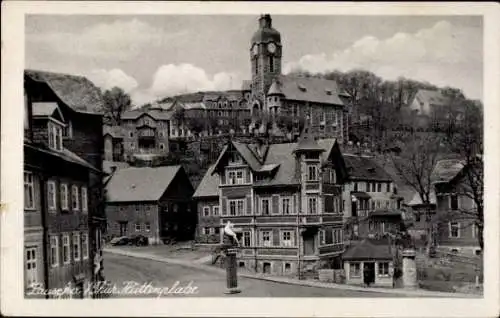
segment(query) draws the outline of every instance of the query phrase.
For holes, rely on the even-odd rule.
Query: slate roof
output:
[[[253,171],[262,171],[263,168],[267,169],[271,168],[276,171],[272,179],[270,180],[262,181],[262,185],[295,185],[299,183],[295,176],[295,158],[294,151],[297,147],[297,143],[290,143],[272,144],[268,145],[267,152],[264,147],[265,157],[263,161],[259,160],[254,152],[251,148],[254,144],[246,144],[232,141],[232,143],[237,151],[238,151]],[[333,138],[317,140],[317,144],[324,150],[321,155],[323,160],[326,160],[330,154],[332,149],[336,142],[337,141]],[[214,166],[216,166],[228,148],[225,146],[216,162]],[[260,182],[256,182],[257,186]]]
[[[29,147],[38,151],[45,152],[63,159],[67,161],[75,163],[95,171],[96,172],[101,172],[101,171],[85,160],[69,150],[65,148],[64,147],[62,151],[56,151],[49,148],[44,145],[33,146],[33,145],[25,143],[24,145],[25,147]]]
[[[74,110],[80,112],[93,113],[98,114],[102,113],[103,105],[103,101],[101,91],[90,80],[85,77],[81,76],[57,73],[35,70],[25,70],[24,74],[33,80],[46,83],[63,102]]]
[[[216,174],[212,174],[214,169],[215,165],[211,165],[203,177],[194,194],[193,193],[193,198],[210,197],[219,197],[219,176]]]
[[[336,82],[337,81],[325,79],[308,77],[310,78],[285,75],[279,75],[276,79],[279,85],[279,88],[284,95],[285,99],[301,101],[306,101],[326,104],[330,104],[343,106],[344,104],[340,97],[340,90]]]
[[[179,165],[173,166],[151,167],[131,167],[117,170],[109,182],[106,187],[107,193],[107,202],[126,202],[149,201],[155,201],[159,200],[177,174],[183,168]]]
[[[439,160],[436,164],[431,174],[431,179],[433,183],[438,182],[447,182],[452,180],[463,168],[465,163],[463,160],[455,159],[446,159],[444,160]]]
[[[349,247],[342,257],[345,260],[392,260],[391,248],[388,239],[375,239],[367,238],[360,242],[355,243]]]
[[[375,160],[369,157],[364,156],[360,156],[349,154],[344,154],[344,161],[345,161],[349,176],[353,180],[364,180],[387,181],[393,181],[390,175],[381,167],[377,164]]]

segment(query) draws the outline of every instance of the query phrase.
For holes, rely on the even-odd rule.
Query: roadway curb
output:
[[[401,295],[417,297],[433,297],[472,298],[482,298],[482,295],[458,293],[453,293],[429,291],[420,289],[415,290],[395,289],[388,289],[364,287],[348,285],[301,280],[277,277],[261,276],[263,275],[244,273],[239,273],[237,276],[247,278],[268,281],[278,283],[330,289],[345,290],[363,292],[368,292],[381,293],[393,295]],[[136,258],[146,259],[183,266],[216,273],[224,274],[225,270],[220,268],[182,260],[167,258],[151,254],[140,253],[112,248],[104,248],[103,251],[109,253]]]

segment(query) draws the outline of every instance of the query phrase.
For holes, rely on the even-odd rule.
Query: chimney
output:
[[[262,14],[260,18],[259,19],[259,24],[260,28],[271,28],[272,26],[272,20],[270,15],[268,14]]]

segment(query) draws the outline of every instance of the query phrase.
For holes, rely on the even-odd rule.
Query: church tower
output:
[[[265,96],[275,77],[281,73],[282,55],[282,51],[281,36],[279,32],[272,27],[272,20],[270,14],[264,14],[259,19],[259,28],[252,37],[250,48],[250,54],[252,78],[251,97],[251,104],[252,110],[264,110],[266,101]]]

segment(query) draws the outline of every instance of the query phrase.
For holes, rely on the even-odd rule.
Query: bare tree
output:
[[[103,100],[104,102],[103,107],[104,115],[106,119],[110,124],[115,125],[120,125],[121,121],[121,116],[123,113],[131,108],[131,97],[120,88],[115,87],[110,90],[106,90],[103,94]]]
[[[426,217],[427,221],[431,219],[432,204],[431,199],[431,193],[433,192],[432,175],[435,166],[439,159],[441,142],[438,137],[432,134],[410,134],[394,140],[402,150],[398,156],[391,152],[387,153],[388,158],[403,181],[417,193],[425,209]],[[430,249],[433,239],[434,234],[432,222],[427,222],[428,243],[427,248]]]

